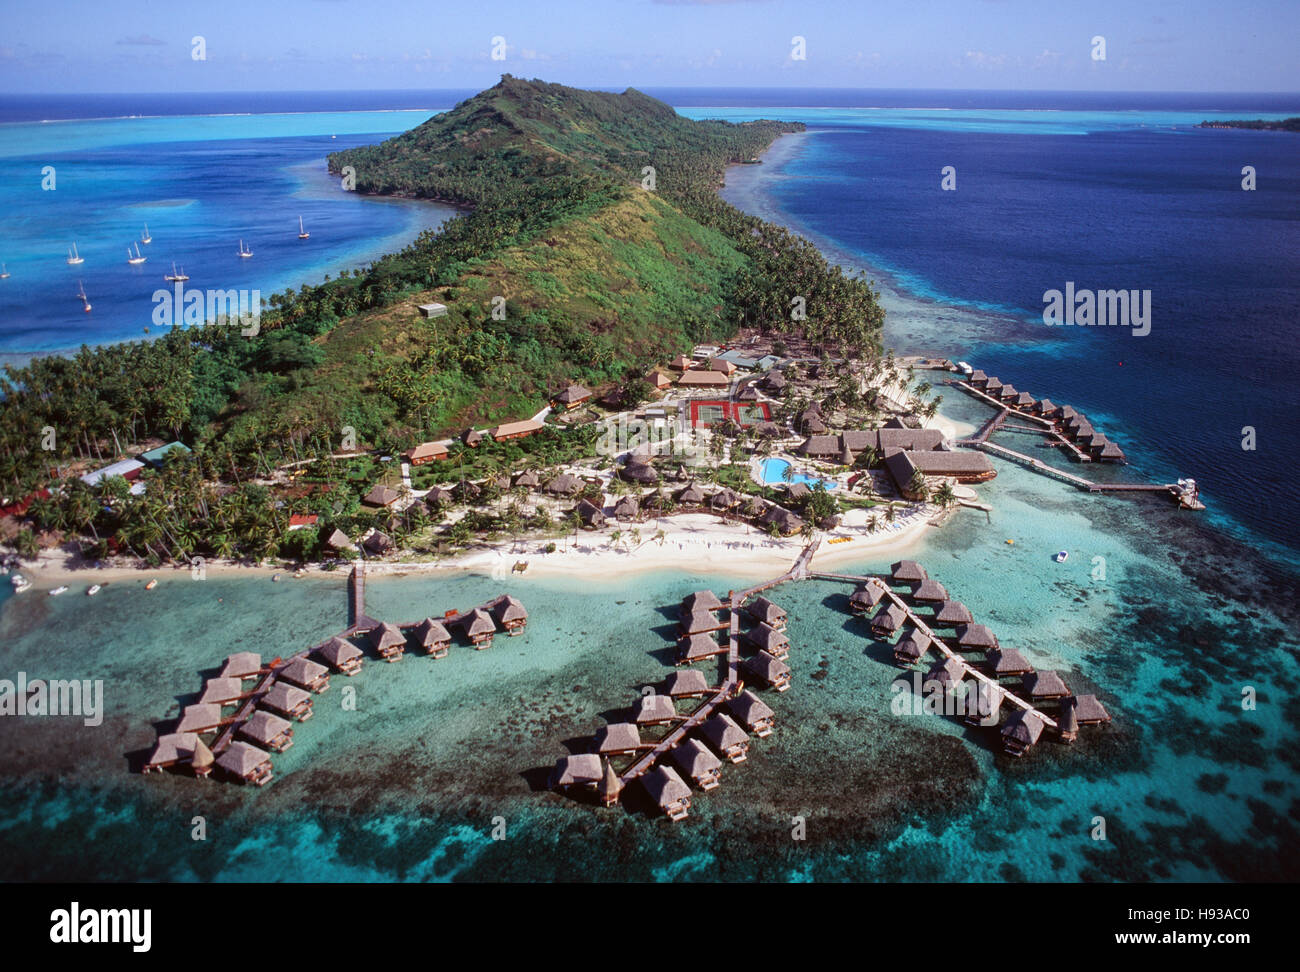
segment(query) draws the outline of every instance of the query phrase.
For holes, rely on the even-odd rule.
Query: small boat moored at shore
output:
[[[155,589],[158,583],[157,579],[151,579],[145,586],[145,590],[151,590]]]
[[[95,596],[102,590],[102,586],[98,584],[92,584],[85,592],[87,596]]]
[[[15,573],[11,578],[11,585],[15,593],[20,593],[31,587],[31,582],[21,574]]]
[[[61,585],[49,591],[49,596],[57,596],[67,592],[70,589],[65,585]]]

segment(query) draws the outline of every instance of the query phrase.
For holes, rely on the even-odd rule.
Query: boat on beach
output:
[[[15,593],[21,593],[31,587],[31,582],[19,573],[15,573],[11,578],[11,585]]]

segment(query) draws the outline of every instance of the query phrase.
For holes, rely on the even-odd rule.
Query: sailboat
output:
[[[250,258],[254,253],[250,250],[246,249],[242,240],[239,241],[239,248],[238,255],[242,258]]]
[[[134,254],[132,254],[132,250],[128,246],[128,264],[133,265],[143,264],[147,259],[140,254],[139,249],[139,244],[136,244]]]
[[[298,235],[298,239],[308,239],[310,234],[305,230],[303,224],[301,215],[299,219],[300,227],[300,231]]]
[[[91,311],[92,307],[85,292],[84,285],[80,280],[79,283],[79,290],[78,295],[83,303],[83,310],[88,313]]]
[[[84,263],[84,258],[80,257],[74,241],[74,243],[69,251],[69,255],[66,262],[70,265],[78,265]]]
[[[0,263],[0,279],[6,279],[10,277],[10,273],[8,272],[5,264]]]
[[[180,282],[190,280],[189,276],[184,273],[183,268],[178,272],[175,262],[173,262],[171,274],[165,275],[165,280],[169,282]]]
[[[150,244],[152,242],[152,238],[146,223],[144,226],[144,231],[140,242],[146,245]]]

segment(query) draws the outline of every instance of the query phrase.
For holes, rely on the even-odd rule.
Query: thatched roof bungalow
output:
[[[618,469],[616,474],[624,481],[642,485],[652,485],[659,482],[660,474],[649,462],[636,456],[631,456],[625,465]]]
[[[563,756],[558,759],[549,779],[548,784],[551,789],[566,789],[573,786],[596,786],[603,776],[603,761],[598,754],[588,753]]]
[[[773,688],[778,692],[784,692],[790,687],[791,671],[788,665],[767,651],[761,651],[754,656],[746,660],[743,664],[743,668],[748,674]]]
[[[482,607],[477,607],[463,616],[460,623],[466,637],[476,649],[481,650],[490,646],[496,631],[496,625],[490,613]]]
[[[448,656],[452,638],[450,634],[441,622],[432,618],[427,618],[416,626],[413,632],[415,640],[415,645],[434,658],[442,658]]]
[[[748,641],[762,651],[764,651],[778,659],[783,660],[789,655],[789,640],[786,634],[764,623],[760,623],[748,631],[745,636]]]
[[[1008,717],[1001,729],[1004,749],[1011,756],[1020,757],[1039,740],[1045,727],[1045,723],[1039,715],[1032,711],[1015,708]]]
[[[374,486],[362,499],[362,504],[377,507],[390,507],[401,498],[401,492],[389,486],[380,484]]]
[[[691,663],[728,652],[728,645],[720,644],[712,635],[705,633],[700,633],[680,638],[677,643],[678,649],[676,664],[681,665]]]
[[[782,535],[789,536],[799,532],[803,529],[804,523],[803,519],[791,511],[776,505],[772,505],[762,514],[762,522],[767,525],[774,525]]]
[[[375,530],[363,541],[362,545],[368,553],[377,556],[382,555],[393,549],[394,545],[392,539],[381,531]]]
[[[217,704],[192,704],[184,707],[176,728],[176,732],[187,733],[204,733],[213,731],[223,724],[222,707]]]
[[[405,636],[397,626],[389,622],[384,622],[369,632],[369,638],[371,646],[385,661],[392,662],[400,660],[404,655],[406,644]]]
[[[612,513],[616,520],[636,520],[640,514],[640,504],[638,498],[632,495],[624,495],[613,505]]]
[[[989,651],[998,647],[998,642],[996,636],[987,626],[972,623],[959,626],[956,631],[958,647],[967,650],[974,650]]]
[[[353,551],[357,549],[355,544],[339,529],[335,528],[324,543],[327,547],[336,552]]]
[[[970,725],[991,725],[996,724],[1005,695],[1001,689],[979,680],[971,680],[964,683],[965,722]]]
[[[634,723],[613,723],[599,728],[594,735],[593,740],[594,752],[607,756],[634,753],[643,747],[638,728]]]
[[[775,717],[773,710],[757,696],[747,689],[726,702],[729,713],[746,729],[761,738],[765,738],[773,732]]]
[[[275,752],[283,752],[292,746],[293,729],[288,721],[274,714],[258,709],[236,730],[236,737],[244,739]]]
[[[677,721],[681,718],[678,714],[673,701],[670,696],[651,693],[641,696],[633,707],[633,714],[632,721],[639,726],[668,724]]]
[[[988,652],[988,666],[990,673],[998,677],[1011,676],[1021,676],[1033,671],[1033,667],[1021,653],[1015,649],[996,648]]]
[[[713,691],[702,671],[692,668],[685,668],[670,673],[664,683],[664,693],[673,698],[705,696]]]
[[[962,602],[949,600],[944,602],[936,608],[932,624],[941,626],[952,627],[973,623],[973,617],[970,611]]]
[[[749,739],[743,729],[729,716],[720,712],[715,712],[700,726],[700,732],[703,737],[715,750],[718,754],[735,764],[746,760],[749,747]]]
[[[699,506],[704,504],[706,500],[705,492],[693,481],[677,493],[676,499],[678,503],[684,506]]]
[[[787,612],[782,608],[763,595],[759,595],[746,605],[745,610],[753,620],[765,624],[778,631],[784,630],[788,620]]]
[[[350,677],[360,671],[364,660],[363,652],[348,640],[335,636],[312,650],[316,657],[335,671]]]
[[[270,758],[262,750],[243,741],[234,741],[216,761],[216,765],[232,778],[242,782],[262,786],[272,779],[272,768]]]
[[[940,604],[948,600],[949,596],[942,584],[931,578],[925,578],[913,591],[911,595],[913,600],[921,604]]]
[[[455,504],[456,500],[455,493],[450,489],[434,486],[426,494],[424,498],[425,507],[435,512]]]
[[[232,654],[227,656],[219,673],[221,678],[252,679],[258,678],[263,673],[261,658],[261,654],[246,651]]]
[[[604,807],[612,807],[618,802],[624,785],[613,769],[612,765],[606,760],[601,778],[596,785],[596,795]]]
[[[952,657],[944,657],[935,663],[927,673],[924,679],[925,686],[934,683],[939,684],[944,692],[951,692],[966,677],[966,667],[959,659]]]
[[[566,496],[572,496],[582,491],[583,483],[579,478],[570,473],[565,472],[556,476],[544,487],[545,491],[553,495]]]
[[[299,657],[292,660],[277,671],[277,680],[282,680],[300,688],[319,694],[327,690],[329,686],[328,668],[305,657]]]
[[[718,786],[722,761],[698,739],[687,738],[670,750],[669,755],[675,766],[703,790],[708,791]]]
[[[227,678],[216,677],[206,680],[198,704],[232,705],[244,698],[246,693],[239,678]]]
[[[850,596],[849,600],[850,610],[855,614],[861,615],[874,608],[885,595],[884,591],[880,586],[873,584],[868,584],[861,587]]]
[[[679,616],[687,616],[700,610],[711,611],[716,611],[724,607],[723,603],[712,590],[699,590],[683,598],[679,611]]]
[[[688,815],[691,799],[691,790],[674,769],[661,765],[657,765],[640,778],[643,786],[649,796],[669,819],[675,822],[685,819]]]
[[[509,594],[503,594],[491,605],[491,612],[497,623],[512,637],[521,633],[528,621],[528,613],[521,601]]]
[[[258,701],[258,707],[300,722],[306,722],[313,714],[313,703],[308,692],[278,678],[270,688]]]
[[[1058,737],[1064,742],[1069,743],[1077,739],[1079,728],[1077,713],[1076,701],[1074,697],[1063,699],[1056,720]]]
[[[891,565],[891,581],[895,584],[918,584],[927,579],[928,575],[924,568],[916,561],[908,560],[902,560]]]
[[[724,511],[732,509],[741,503],[743,498],[740,494],[729,488],[723,488],[714,493],[709,499],[709,507],[715,511]]]
[[[1111,721],[1111,716],[1095,695],[1086,694],[1075,697],[1074,701],[1078,720],[1081,725],[1088,725],[1099,724]]]
[[[568,409],[574,408],[592,397],[592,391],[580,385],[569,385],[555,397],[554,402],[558,405]]]
[[[158,737],[154,747],[142,766],[143,773],[162,770],[180,763],[187,762],[191,759],[199,741],[198,735],[193,731],[167,733]]]
[[[878,637],[887,637],[898,631],[906,620],[906,614],[903,608],[890,601],[882,605],[869,624],[873,633]]]
[[[525,470],[515,475],[513,482],[514,487],[532,490],[537,488],[540,484],[540,478],[536,472],[531,470]]]
[[[894,655],[896,662],[902,665],[910,665],[920,661],[933,646],[932,640],[918,629],[913,629],[898,642],[894,650]]]
[[[713,613],[703,609],[699,609],[686,616],[680,618],[678,630],[680,636],[688,636],[716,631],[726,625]]]
[[[601,507],[585,498],[577,504],[574,510],[584,527],[591,529],[600,529],[606,525],[607,519]]]
[[[1026,692],[1032,700],[1064,698],[1071,694],[1065,682],[1055,671],[1035,671],[1024,675],[1023,685]]]

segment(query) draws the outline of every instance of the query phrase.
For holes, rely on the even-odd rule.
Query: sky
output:
[[[152,92],[483,88],[505,74],[594,87],[816,87],[1116,91],[1300,92],[1300,60],[1294,53],[1300,30],[1300,0],[889,0],[532,0],[528,2],[417,2],[413,0],[172,0],[49,0],[21,5],[11,0],[0,17],[0,93]]]

